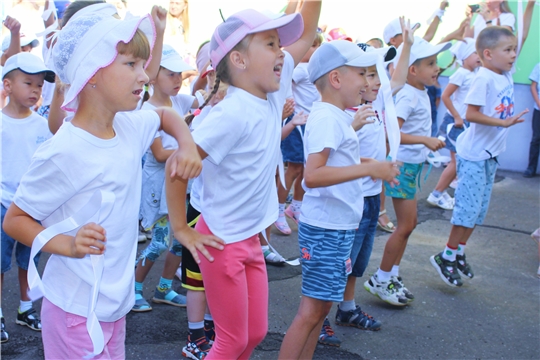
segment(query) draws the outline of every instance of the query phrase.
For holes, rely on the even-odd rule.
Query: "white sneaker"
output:
[[[385,282],[379,282],[376,274],[374,274],[369,280],[364,283],[364,288],[372,294],[378,296],[382,300],[393,305],[398,306],[405,306],[409,302],[407,298],[403,296],[398,288],[397,284],[392,280]]]
[[[147,238],[145,233],[140,231],[139,230],[138,239],[138,243],[142,243],[146,242]]]
[[[448,201],[452,203],[452,205],[455,205],[455,198],[451,197],[445,190],[442,195],[443,195],[444,198]]]
[[[445,191],[443,193],[437,197],[432,192],[427,199],[428,203],[434,206],[437,206],[445,210],[453,210],[454,205],[453,200]]]
[[[405,286],[401,277],[402,276],[391,276],[392,280],[398,285],[397,288],[399,289],[399,293],[406,298],[408,302],[410,302],[414,300],[414,296]]]

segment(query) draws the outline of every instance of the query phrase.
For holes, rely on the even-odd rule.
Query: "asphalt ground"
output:
[[[378,230],[370,263],[365,276],[357,282],[356,301],[362,309],[383,323],[379,332],[362,331],[355,328],[334,326],[337,336],[343,341],[340,348],[318,345],[314,359],[540,359],[540,280],[536,275],[538,267],[538,244],[529,236],[540,224],[540,177],[525,179],[518,173],[498,171],[489,211],[484,225],[476,229],[467,248],[467,256],[475,272],[474,280],[466,280],[462,288],[452,288],[443,283],[429,261],[429,257],[443,249],[449,233],[451,212],[429,206],[425,200],[438,179],[441,169],[434,169],[419,194],[418,212],[419,223],[412,235],[402,262],[400,274],[417,299],[409,306],[397,308],[387,304],[365,291],[361,285],[378,267],[388,234]],[[152,312],[127,314],[126,358],[131,359],[169,359],[180,358],[188,331],[185,309],[154,303]],[[283,336],[296,313],[300,298],[301,268],[288,265],[280,268],[268,266],[270,297],[268,335],[253,354],[252,359],[276,359]],[[16,267],[5,274],[2,305],[10,340],[1,346],[2,359],[41,359],[43,353],[40,333],[14,323],[19,299]],[[281,236],[273,228],[271,242],[284,257],[291,259],[298,257],[296,226],[290,222],[293,233],[289,236]],[[150,301],[163,267],[164,255],[156,262],[145,283],[144,295]],[[177,292],[186,293],[176,278],[172,285]],[[386,200],[390,217],[395,220],[391,200]],[[335,314],[335,305],[330,315],[332,325]],[[39,266],[43,268],[47,257],[43,256]],[[141,244],[139,250],[145,249],[146,244]],[[35,305],[39,311],[39,300]]]

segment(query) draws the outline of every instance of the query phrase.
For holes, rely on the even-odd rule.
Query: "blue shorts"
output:
[[[415,198],[416,191],[417,185],[417,180],[422,170],[423,163],[418,164],[405,163],[399,168],[400,174],[397,178],[400,183],[392,188],[388,183],[384,182],[385,188],[385,195],[389,197],[403,199],[411,200]]]
[[[498,165],[496,159],[491,159],[480,161],[468,161],[456,155],[457,163],[457,169],[458,185],[455,194],[455,203],[451,223],[455,225],[469,228],[473,228],[477,225],[482,225],[488,210],[491,194],[496,172]]]
[[[324,301],[331,301],[338,302],[343,301],[343,296],[348,276],[351,270],[350,253],[356,230],[333,230],[316,227],[300,222],[298,229],[299,247],[301,256],[302,270],[302,294],[308,297]]]
[[[286,162],[304,164],[305,160],[304,158],[303,141],[298,129],[294,129],[281,143],[281,149],[283,156],[283,161]],[[286,123],[291,121],[294,114],[287,118]],[[305,129],[305,125],[301,125],[302,133],[304,133]]]
[[[352,271],[351,276],[359,277],[363,276],[369,262],[372,251],[379,214],[380,206],[380,194],[374,196],[364,197],[364,205],[362,217],[358,229],[356,230],[350,257],[352,262]]]
[[[2,204],[1,207],[1,273],[3,274],[11,269],[13,250],[15,246],[15,256],[18,267],[24,270],[28,270],[30,254],[31,254],[31,248],[15,240],[6,234],[3,229],[4,218],[7,210]],[[36,256],[34,261],[37,266],[41,252],[39,252]]]
[[[458,128],[454,126],[447,135],[447,128],[449,124],[454,124],[454,118],[450,114],[446,113],[443,119],[443,123],[440,125],[438,136],[444,136],[447,138],[445,148],[452,152],[456,153],[455,142],[457,141],[457,137],[465,130],[465,127]],[[469,122],[464,119],[464,125],[469,127]]]

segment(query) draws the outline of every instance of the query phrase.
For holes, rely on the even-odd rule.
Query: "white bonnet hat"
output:
[[[115,18],[108,14],[98,13],[91,13],[86,15],[80,15],[71,19],[59,33],[57,42],[53,49],[53,55],[54,67],[62,82],[70,84],[70,88],[66,94],[62,109],[69,111],[76,111],[78,104],[77,97],[87,83],[96,73],[99,69],[109,66],[118,55],[116,47],[120,41],[127,43],[132,39],[137,29],[141,30],[148,38],[152,50],[156,37],[154,24],[150,14],[143,17],[131,17],[121,20]],[[149,58],[146,67],[150,60]]]
[[[462,62],[475,52],[476,52],[476,44],[474,38],[464,38],[463,41],[457,41],[450,49],[450,50],[460,65],[462,65]]]

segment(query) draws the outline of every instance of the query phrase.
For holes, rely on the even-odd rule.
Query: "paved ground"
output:
[[[380,301],[361,288],[357,289],[356,301],[368,312],[384,324],[380,332],[366,332],[350,328],[335,327],[336,333],[344,341],[340,349],[317,346],[315,359],[538,359],[540,355],[540,280],[535,276],[538,265],[538,246],[528,235],[540,225],[540,178],[525,179],[516,173],[499,171],[486,224],[475,231],[467,250],[468,258],[475,269],[475,279],[466,282],[462,288],[454,289],[443,283],[429,262],[429,256],[441,250],[449,233],[451,212],[429,207],[424,200],[438,178],[441,170],[435,169],[420,195],[419,208],[419,224],[411,238],[401,266],[401,274],[416,298],[413,304],[404,308],[395,308]],[[186,310],[156,304],[152,313],[128,314],[126,349],[128,359],[166,359],[179,358],[187,333]],[[253,355],[253,359],[276,359],[283,336],[296,312],[299,301],[301,280],[300,268],[288,266],[283,268],[268,267],[270,294],[269,333]],[[40,334],[14,324],[18,297],[16,271],[7,272],[2,301],[4,314],[11,339],[2,346],[2,359],[38,359],[43,356]],[[272,234],[272,242],[285,257],[292,258],[298,255],[296,231],[287,237]],[[387,234],[378,231],[368,273],[374,272],[379,264]],[[164,262],[159,260],[146,281],[145,296],[150,299]],[[179,281],[175,280],[173,287],[183,293]],[[330,315],[333,320],[335,307]],[[390,205],[389,214],[394,216]]]

